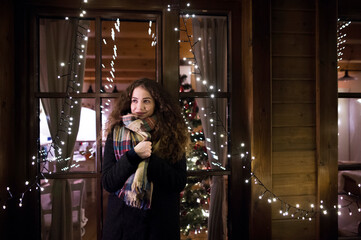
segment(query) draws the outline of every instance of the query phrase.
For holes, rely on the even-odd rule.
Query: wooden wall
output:
[[[334,11],[327,16],[322,13],[326,10],[318,8],[318,1],[311,0],[301,1],[272,0],[270,6],[270,50],[271,82],[270,86],[271,104],[270,108],[271,116],[271,133],[270,137],[271,147],[271,157],[268,164],[270,169],[266,170],[267,164],[263,162],[262,176],[271,178],[268,182],[273,193],[279,198],[293,206],[299,204],[302,209],[311,210],[311,203],[318,205],[320,199],[334,200],[333,205],[337,199],[335,192],[335,181],[337,181],[337,171],[331,166],[337,166],[337,156],[326,159],[326,164],[320,167],[320,163],[325,155],[325,146],[319,142],[327,141],[333,152],[337,146],[337,125],[331,125],[337,121],[337,106],[336,97],[332,93],[328,94],[328,90],[336,91],[334,87],[337,83],[335,71],[330,68],[322,70],[322,64],[330,67],[331,57],[336,55],[336,45],[330,47],[332,34],[323,37],[324,43],[318,42],[322,28],[329,29],[326,22],[335,23],[332,19],[319,21],[320,17],[333,17],[336,21],[336,15]],[[322,223],[326,222],[332,226],[338,223],[335,215],[323,218],[318,215],[312,221],[295,219],[290,216],[286,217],[279,213],[282,204],[278,201],[271,205],[271,236],[266,239],[286,240],[291,239],[337,239],[337,230],[328,231]],[[320,106],[324,108],[327,103],[319,99],[330,94],[336,98],[329,104],[331,116],[327,121],[320,113]],[[334,84],[330,88],[326,86],[320,86],[319,81],[325,78],[325,73]],[[323,43],[328,46],[327,53],[320,56],[320,50]],[[318,184],[327,178],[327,184],[321,189]],[[336,9],[336,1],[331,1],[328,5]],[[254,71],[261,70],[254,61]],[[321,128],[325,125],[334,127],[332,129]],[[326,237],[323,231],[331,232]],[[327,56],[320,64],[320,58]],[[325,131],[331,133],[325,137]],[[254,164],[255,169],[257,173],[257,164]],[[324,170],[320,175],[320,168]],[[328,196],[323,194],[328,191]],[[326,95],[320,96],[320,92]],[[254,144],[257,145],[257,137]],[[253,203],[259,200],[253,199]],[[263,83],[268,85],[267,80]],[[268,53],[264,53],[265,58]],[[263,105],[267,110],[267,105]]]
[[[316,166],[315,162],[316,138],[316,126],[315,109],[316,105],[315,78],[316,67],[315,40],[315,1],[290,1],[274,0],[271,4],[271,16],[272,76],[272,186],[273,192],[282,199],[294,206],[298,203],[302,208],[309,209],[310,204],[316,202]],[[279,213],[280,204],[273,204],[272,209],[272,239],[316,239],[316,221],[295,220],[290,217],[285,217]]]

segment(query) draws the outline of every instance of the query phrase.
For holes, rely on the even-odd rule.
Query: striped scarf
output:
[[[154,115],[145,119],[137,119],[133,114],[129,114],[122,117],[123,126],[116,126],[113,133],[113,143],[116,160],[119,161],[122,155],[126,152],[132,149],[140,142],[144,140],[150,140],[151,136],[150,132],[154,129],[156,122],[156,117]],[[138,166],[136,172],[129,177],[123,187],[118,193],[118,197],[122,198],[127,205],[141,209],[150,209],[153,187],[153,183],[149,182],[147,178],[147,169],[149,162],[149,158],[143,160]]]

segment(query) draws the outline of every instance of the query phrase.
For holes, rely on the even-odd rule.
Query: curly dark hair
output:
[[[168,159],[172,162],[179,161],[183,156],[189,143],[189,134],[184,120],[181,114],[181,110],[179,105],[173,97],[159,84],[153,80],[144,78],[135,81],[130,84],[125,91],[122,91],[114,106],[112,111],[108,118],[105,133],[110,134],[114,126],[118,124],[122,125],[121,116],[131,113],[131,99],[134,89],[140,86],[148,91],[155,101],[155,106],[154,113],[157,117],[157,123],[152,134],[152,142],[159,142],[159,146],[157,153],[161,158]]]

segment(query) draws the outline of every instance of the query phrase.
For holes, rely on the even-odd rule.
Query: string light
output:
[[[61,79],[66,78],[67,80],[66,94],[68,97],[64,99],[62,107],[58,130],[48,150],[38,150],[39,158],[33,155],[31,158],[31,165],[36,167],[36,163],[39,163],[41,167],[33,180],[25,180],[25,190],[17,197],[18,194],[14,194],[10,191],[10,187],[5,188],[10,196],[2,206],[3,210],[7,209],[7,204],[11,199],[19,199],[18,206],[23,208],[23,204],[25,193],[32,191],[32,188],[42,191],[44,188],[40,186],[38,182],[43,178],[45,182],[49,182],[44,176],[43,172],[46,171],[50,174],[53,173],[47,169],[47,163],[56,161],[59,162],[63,162],[64,160],[61,156],[62,152],[59,145],[65,145],[64,141],[60,140],[61,133],[65,133],[71,134],[72,132],[71,128],[73,117],[72,117],[65,113],[71,110],[66,110],[68,105],[70,109],[79,103],[78,101],[74,101],[70,95],[72,93],[80,93],[78,88],[82,85],[78,82],[77,83],[76,65],[81,66],[82,64],[76,57],[82,61],[84,57],[82,53],[84,52],[85,45],[80,42],[76,38],[76,48],[73,50],[72,57],[69,63],[62,62],[58,63],[62,70],[60,71],[68,71],[68,74],[58,74],[56,78]],[[87,35],[90,31],[78,23],[77,28],[77,36],[84,41],[88,40]],[[85,16],[86,11],[81,9],[79,15],[81,17]],[[56,151],[59,155],[55,157],[52,154]],[[65,21],[69,21],[70,17],[64,17]],[[88,0],[84,0],[85,4]],[[64,68],[68,65],[68,69]],[[69,161],[68,157],[65,161]]]
[[[341,22],[339,18],[338,21],[337,38],[337,60],[338,62],[344,59],[342,58],[343,54],[343,50],[345,49],[345,46],[343,46],[346,42],[346,41],[345,37],[347,36],[346,33],[343,33],[343,29],[344,29],[350,25],[351,23],[351,21],[346,21],[348,22],[342,21]],[[339,64],[338,66],[338,70],[340,68]]]
[[[197,76],[196,77],[196,81],[201,81],[202,77],[202,73],[197,62],[196,56],[194,54],[194,48],[197,43],[201,40],[200,36],[197,41],[193,42],[191,38],[192,34],[188,32],[187,24],[186,22],[186,18],[189,18],[190,15],[187,13],[181,13],[182,18],[183,22],[184,28],[180,29],[177,27],[174,28],[175,31],[180,31],[184,32],[187,38],[186,40],[180,40],[177,42],[187,42],[189,45],[189,50],[192,54],[194,56],[190,59],[193,61],[188,61],[188,63],[192,65],[195,71],[190,73],[190,74],[199,75]],[[208,82],[207,80],[203,78],[202,83],[205,88],[206,88],[207,92],[213,89],[214,88],[211,84],[212,87],[208,87]],[[220,118],[216,112],[213,112],[217,118],[216,122],[221,123],[222,131],[226,133],[223,123],[224,122],[220,120]],[[212,117],[210,121],[211,123],[211,127],[217,126],[214,123],[215,121]],[[215,95],[214,93],[210,93],[210,95],[209,95],[211,99],[215,99]],[[215,109],[215,105],[212,100],[210,104],[212,109]],[[223,147],[228,144],[225,142],[224,144],[219,144],[222,149]],[[184,58],[182,59],[185,61],[188,59]],[[194,13],[191,17],[195,17]],[[204,117],[206,117],[207,116],[205,112]],[[188,7],[191,4],[187,4]],[[208,139],[206,141],[210,142]],[[204,108],[201,109],[204,110]]]
[[[259,201],[266,197],[269,204],[273,204],[279,201],[280,205],[279,213],[283,216],[288,216],[290,215],[293,219],[297,214],[297,219],[301,219],[304,220],[308,219],[310,222],[316,215],[315,207],[314,203],[310,204],[311,210],[308,210],[301,208],[299,203],[296,203],[294,206],[290,204],[283,200],[274,193],[264,185],[260,179],[251,171],[251,167],[244,165],[243,168],[249,170],[250,175],[245,181],[245,183],[249,183],[251,178],[253,178],[255,183],[264,189],[258,197]],[[328,212],[324,208],[322,199],[320,202],[320,208],[325,216]],[[245,163],[248,159],[248,152],[244,152],[246,153],[241,153],[241,157],[245,159]],[[242,143],[241,145],[244,149],[245,145],[246,144]],[[248,161],[248,165],[250,165],[250,161]],[[256,159],[253,156],[252,159]]]

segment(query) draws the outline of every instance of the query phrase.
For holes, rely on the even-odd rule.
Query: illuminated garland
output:
[[[342,52],[345,48],[345,46],[343,46],[346,42],[346,41],[345,37],[347,36],[346,33],[343,33],[342,30],[349,26],[351,23],[351,21],[346,22],[342,21],[341,22],[339,18],[337,23],[338,27],[337,32],[337,60],[338,62],[344,59],[341,57],[343,56],[343,52]],[[338,66],[338,70],[340,67],[341,66]]]

